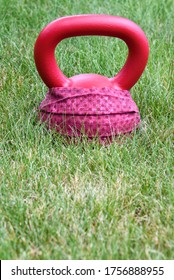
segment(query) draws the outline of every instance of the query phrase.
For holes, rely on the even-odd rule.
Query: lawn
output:
[[[0,76],[0,86],[1,90],[0,101],[0,242],[0,259],[174,259],[174,116],[174,60],[173,56],[174,34],[173,16],[174,12],[174,2],[169,0],[150,1],[86,0],[77,1],[59,0],[7,0],[0,0]],[[84,13],[110,14],[126,17],[137,23],[146,33],[150,46],[150,55],[147,67],[140,80],[131,90],[132,95],[139,108],[142,121],[140,129],[132,133],[132,138],[119,137],[111,145],[105,146],[99,144],[96,140],[89,142],[85,139],[78,143],[69,142],[54,132],[47,131],[44,124],[40,125],[37,120],[37,109],[47,90],[36,70],[33,57],[34,43],[40,31],[46,24],[59,17]],[[68,77],[80,73],[98,73],[111,77],[122,67],[127,55],[127,47],[119,39],[94,36],[73,38],[62,41],[56,51],[56,56],[62,70]]]

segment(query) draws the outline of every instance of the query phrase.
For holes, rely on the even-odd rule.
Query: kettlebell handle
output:
[[[48,24],[40,33],[36,41],[34,51],[34,56],[37,69],[42,79],[48,88],[70,86],[76,86],[75,81],[73,84],[73,77],[71,78],[66,77],[59,68],[55,58],[55,48],[60,41],[66,38],[78,36],[96,35],[116,37],[122,40],[127,44],[129,52],[127,59],[123,67],[115,77],[111,78],[107,78],[111,86],[117,89],[129,90],[139,79],[147,63],[149,51],[148,41],[142,29],[135,23],[128,19],[116,16],[104,15],[80,15],[76,16],[69,16],[58,19]]]

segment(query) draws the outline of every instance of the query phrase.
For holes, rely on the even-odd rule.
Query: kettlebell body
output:
[[[44,100],[41,103],[39,107],[39,116],[40,120],[46,122],[49,128],[54,128],[61,134],[71,136],[80,136],[85,135],[91,138],[97,136],[101,138],[109,137],[124,133],[130,132],[137,127],[140,121],[140,117],[138,109],[130,94],[129,90],[137,81],[143,72],[148,60],[149,48],[147,39],[140,27],[128,19],[115,16],[103,15],[80,15],[61,18],[54,21],[47,25],[40,33],[36,41],[34,51],[34,56],[37,69],[42,79],[49,89]],[[96,74],[80,74],[69,78],[65,76],[59,68],[54,55],[55,49],[58,43],[62,40],[66,38],[78,36],[87,36],[91,35],[110,36],[120,38],[127,44],[129,52],[126,62],[120,72],[114,77],[110,78]]]

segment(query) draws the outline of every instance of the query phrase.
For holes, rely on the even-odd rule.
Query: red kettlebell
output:
[[[137,127],[140,121],[139,111],[128,90],[135,84],[140,77],[147,63],[149,51],[148,41],[143,31],[133,22],[125,18],[107,15],[78,15],[74,16],[64,17],[56,20],[48,24],[40,33],[36,41],[34,51],[34,56],[37,69],[42,79],[49,89],[44,100],[41,103],[39,107],[39,116],[41,120],[46,122],[49,128],[55,128],[60,134],[71,136],[80,136],[85,135],[91,138],[97,136],[102,139],[103,138],[115,136],[119,134],[130,132]],[[125,64],[119,73],[114,77],[110,78],[96,74],[81,74],[68,78],[62,73],[57,64],[54,53],[57,45],[60,41],[66,38],[86,35],[91,35],[110,36],[120,38],[127,44],[129,52]]]

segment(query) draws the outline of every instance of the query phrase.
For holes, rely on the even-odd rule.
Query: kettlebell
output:
[[[68,136],[77,137],[85,136],[92,138],[97,136],[101,139],[131,132],[140,124],[140,115],[137,106],[133,100],[129,91],[138,80],[142,74],[147,63],[149,51],[148,41],[144,33],[140,27],[130,20],[122,17],[107,15],[77,15],[75,16],[69,16],[60,18],[49,23],[40,33],[36,41],[34,49],[34,56],[36,67],[42,80],[48,88],[48,91],[45,98],[41,103],[39,107],[39,118],[42,122],[46,122],[48,129],[56,129],[58,133]],[[78,36],[88,36],[96,35],[116,37],[122,40],[127,44],[128,50],[128,56],[123,67],[115,77],[110,78],[97,74],[80,74],[69,78],[64,75],[57,64],[54,53],[57,45],[60,41],[66,38]]]

